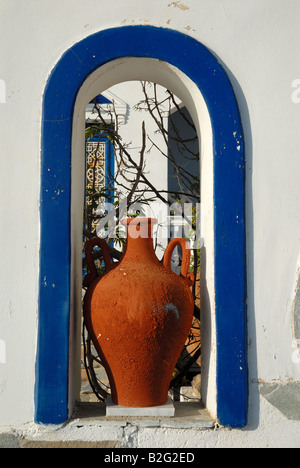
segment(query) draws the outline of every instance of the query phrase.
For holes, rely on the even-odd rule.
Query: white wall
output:
[[[32,420],[38,301],[39,236],[40,130],[42,95],[49,74],[65,50],[84,37],[102,29],[130,24],[148,24],[175,29],[192,36],[204,44],[218,56],[229,73],[238,99],[245,129],[247,158],[247,200],[248,288],[250,392],[250,420],[258,419],[259,399],[257,392],[257,382],[280,382],[299,381],[299,363],[293,359],[292,308],[300,259],[299,233],[300,229],[299,188],[300,160],[298,150],[300,142],[299,124],[300,104],[292,101],[292,82],[300,76],[299,0],[263,0],[183,0],[177,3],[166,0],[139,1],[105,0],[0,0],[0,78],[6,84],[6,100],[0,98],[0,230],[1,246],[0,295],[0,339],[6,343],[6,364],[0,363],[0,426],[14,426]],[[278,434],[285,430],[288,423],[284,418],[276,419],[277,410],[271,407],[263,423],[271,443],[279,443]],[[233,431],[232,437],[239,438],[239,432]]]
[[[147,135],[159,145],[165,153],[167,150],[164,141],[161,135],[155,135],[154,132],[159,129],[147,112],[135,110],[134,107],[139,102],[145,98],[139,81],[127,81],[111,87],[112,92],[126,100],[130,108],[127,125],[120,126],[119,131],[122,138],[122,142],[129,144],[130,155],[138,162],[140,153],[142,146],[142,122],[144,121]],[[150,155],[145,154],[146,169],[150,182],[156,184],[158,190],[167,190],[167,159],[160,156],[162,156],[156,148],[153,148]],[[163,99],[164,89],[158,86],[158,92],[159,98]],[[146,139],[146,152],[151,148],[151,143]],[[160,171],[154,169],[160,167]],[[147,91],[151,94],[151,89]],[[120,188],[120,192],[125,191]],[[123,183],[128,186],[124,180]]]

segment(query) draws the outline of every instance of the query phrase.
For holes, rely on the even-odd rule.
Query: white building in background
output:
[[[119,84],[105,91],[88,105],[86,111],[86,122],[87,128],[98,124],[111,124],[120,137],[120,142],[133,160],[139,165],[141,151],[143,151],[143,171],[150,183],[160,195],[160,200],[147,184],[140,182],[132,202],[131,213],[139,212],[140,216],[156,218],[159,222],[155,228],[156,250],[160,258],[175,231],[178,237],[186,236],[193,244],[195,233],[188,223],[183,221],[181,213],[192,221],[192,207],[200,203],[200,186],[196,198],[192,197],[187,185],[180,186],[176,169],[172,161],[174,157],[177,166],[189,172],[195,180],[199,180],[200,165],[199,156],[199,141],[191,118],[182,102],[174,95],[175,103],[171,99],[167,89],[159,85],[152,83],[144,83],[137,81],[127,81]],[[98,215],[114,209],[113,203],[116,199],[125,200],[138,173],[133,167],[124,172],[124,167],[117,142],[114,149],[111,138],[103,138],[99,146],[99,135],[87,140],[87,159],[93,151],[102,152],[103,158],[99,157],[97,161],[99,168],[99,190],[107,185],[114,185],[109,192],[111,199],[103,200],[97,209]],[[104,228],[107,218],[98,223],[97,234],[103,238],[108,231]],[[95,169],[87,167],[87,185],[92,188]],[[150,115],[143,90],[144,86],[153,114]],[[145,147],[143,147],[143,123],[145,134]],[[125,229],[118,223],[118,233],[120,229],[125,233]],[[112,179],[107,174],[108,170],[115,175]],[[181,203],[175,196],[179,191]],[[154,98],[159,108],[159,113],[155,107]],[[124,160],[128,162],[128,158],[123,154]],[[159,125],[163,125],[163,135]],[[117,230],[114,223],[112,229]],[[170,214],[175,212],[175,217]],[[142,194],[143,189],[147,190]]]
[[[300,106],[297,97],[300,58],[299,1],[245,0],[128,1],[76,0],[0,0],[1,87],[0,94],[0,236],[1,240],[0,327],[0,445],[19,444],[21,436],[30,441],[95,441],[134,447],[300,447],[299,279],[300,264],[299,135]],[[134,117],[125,110],[129,99],[113,87],[119,83],[146,78],[172,88],[189,109],[197,128],[201,147],[201,198],[206,207],[203,255],[206,261],[201,288],[201,310],[204,314],[203,333],[203,398],[212,426],[200,426],[192,419],[148,425],[136,423],[107,425],[107,422],[76,420],[59,429],[57,421],[65,422],[74,408],[78,387],[79,340],[77,334],[76,305],[78,301],[80,261],[83,179],[84,122],[86,106],[94,96],[110,88],[120,99],[125,121]],[[220,317],[218,303],[231,302],[237,293],[232,282],[247,293],[247,335],[236,334],[241,311],[232,307]],[[242,253],[241,237],[228,236],[227,228],[222,232],[218,210],[220,203],[225,212],[225,220],[235,233],[240,222],[245,222],[245,256],[231,258],[222,266],[219,261],[233,245]],[[233,193],[238,175],[245,175],[244,219],[238,210],[234,213],[232,203],[240,203],[238,191]],[[159,159],[152,177],[165,183],[168,166]],[[247,275],[232,279],[230,272],[244,260]],[[48,234],[66,218],[71,220],[71,230]],[[229,393],[234,394],[243,385],[243,397],[232,404]],[[243,338],[246,346],[244,356],[233,346]],[[225,161],[236,156],[236,166],[227,171]],[[234,129],[240,120],[244,133],[244,141]],[[235,99],[240,114],[223,113],[227,108],[236,111]],[[72,103],[72,118],[66,111],[66,103]],[[70,210],[56,211],[58,206],[69,206]],[[217,425],[228,417],[231,424]],[[220,339],[229,344],[220,350]],[[60,296],[62,309],[55,307]],[[75,78],[79,86],[74,94]],[[218,146],[223,137],[226,145]],[[240,418],[236,424],[232,415]]]

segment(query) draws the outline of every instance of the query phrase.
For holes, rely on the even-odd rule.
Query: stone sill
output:
[[[130,440],[132,434],[136,434],[140,430],[146,429],[181,430],[192,430],[203,431],[212,430],[218,427],[202,404],[198,402],[175,402],[175,417],[106,417],[106,403],[94,402],[80,402],[77,406],[71,419],[67,422],[59,426],[30,423],[17,429],[0,430],[0,448],[125,448],[134,446]]]
[[[214,429],[216,424],[204,407],[202,403],[184,402],[175,402],[175,417],[169,417],[107,417],[106,414],[106,407],[105,403],[97,402],[80,402],[77,406],[69,423],[70,425],[85,426],[106,426],[125,427],[129,425],[138,427],[149,428],[163,428],[186,429],[191,428],[205,430]]]

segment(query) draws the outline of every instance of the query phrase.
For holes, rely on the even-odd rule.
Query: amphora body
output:
[[[127,227],[127,241],[125,251],[119,263],[112,262],[108,245],[103,240],[96,238],[88,242],[86,248],[86,255],[90,272],[84,281],[88,287],[84,301],[84,318],[90,337],[105,368],[110,382],[112,399],[115,404],[132,407],[145,407],[161,405],[167,402],[170,381],[179,356],[187,339],[193,318],[194,303],[191,291],[193,276],[189,274],[190,252],[187,243],[184,239],[175,239],[170,242],[161,263],[157,258],[154,250],[152,234],[153,225],[157,221],[149,218],[135,218],[122,221]],[[92,257],[92,250],[95,245],[101,246],[106,268],[104,275],[98,277]],[[177,245],[182,245],[183,259],[180,277],[171,271],[172,252]]]

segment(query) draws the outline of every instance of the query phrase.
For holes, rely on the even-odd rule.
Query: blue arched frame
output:
[[[246,304],[245,191],[245,163],[243,130],[239,110],[233,89],[226,73],[212,53],[203,45],[191,37],[173,30],[148,26],[129,26],[101,31],[84,39],[70,48],[60,59],[48,79],[43,101],[41,157],[41,190],[40,211],[41,229],[39,310],[35,392],[35,422],[58,424],[68,420],[68,383],[69,347],[71,251],[70,238],[71,212],[71,149],[73,112],[77,93],[88,76],[99,67],[115,59],[127,57],[147,57],[165,61],[181,70],[198,86],[205,100],[210,115],[213,134],[214,199],[215,297],[217,359],[217,416],[220,424],[231,427],[242,427],[246,425],[248,392],[246,333]]]

